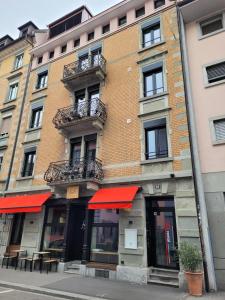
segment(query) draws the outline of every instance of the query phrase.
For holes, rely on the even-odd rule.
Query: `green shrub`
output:
[[[184,270],[187,272],[196,272],[200,270],[202,266],[202,257],[201,252],[197,246],[186,242],[182,242],[180,246],[180,250],[178,250],[178,254],[182,265],[183,265]]]

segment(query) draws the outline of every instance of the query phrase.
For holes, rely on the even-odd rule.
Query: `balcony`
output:
[[[105,79],[106,75],[106,61],[104,57],[100,54],[96,55],[93,54],[70,64],[64,66],[63,78],[62,81],[68,89],[70,89],[74,90],[78,86],[83,83],[85,82],[86,85],[92,84],[94,82],[98,81],[102,81]]]
[[[99,98],[95,98],[90,100],[81,102],[71,106],[59,109],[53,119],[53,123],[58,130],[61,130],[62,133],[67,136],[74,131],[91,130],[93,129],[102,130],[107,117],[105,105]]]
[[[102,164],[100,160],[96,159],[92,160],[82,159],[81,160],[73,163],[70,161],[64,161],[54,162],[50,163],[49,167],[44,176],[44,180],[49,184],[47,185],[56,186],[67,186],[73,184],[79,185],[84,184],[90,182],[95,183],[99,183],[103,180],[104,176],[102,168]]]

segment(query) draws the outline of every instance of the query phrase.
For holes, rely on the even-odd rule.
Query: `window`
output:
[[[135,15],[137,19],[138,18],[144,15],[145,15],[145,7],[142,7],[138,9],[135,11]]]
[[[31,152],[26,152],[24,156],[24,162],[22,171],[21,176],[21,177],[25,177],[32,176],[33,174],[34,165],[36,156],[36,151],[29,151]]]
[[[17,96],[18,88],[18,83],[15,83],[11,85],[10,86],[9,88],[8,101],[15,100]]]
[[[161,93],[164,91],[163,74],[163,72],[162,67],[159,67],[159,68],[146,72],[143,74],[144,78],[144,97],[147,97],[152,96],[156,94]]]
[[[2,170],[3,160],[3,156],[0,156],[0,172]]]
[[[165,5],[165,0],[154,0],[154,8],[156,9],[164,5]]]
[[[223,63],[220,63],[206,67],[206,70],[208,79],[208,83],[214,83],[225,79],[225,62],[221,62]]]
[[[114,263],[114,264],[118,263],[118,227],[119,215],[116,210],[94,210],[94,216],[92,228],[91,249],[91,261],[106,263]]]
[[[11,237],[10,241],[10,245],[20,245],[21,243],[23,231],[25,215],[25,213],[16,213],[18,214],[14,214],[13,221]]]
[[[41,126],[43,111],[43,107],[39,107],[32,110],[31,118],[30,127],[31,128],[37,128]]]
[[[61,53],[65,53],[67,49],[67,45],[63,45],[61,48]]]
[[[127,18],[128,17],[124,16],[118,19],[118,26],[121,26],[126,24],[127,22]]]
[[[216,120],[212,123],[214,123],[215,133],[216,141],[225,141],[225,119],[219,119],[221,120]]]
[[[43,60],[43,56],[39,56],[41,57],[38,57],[38,64],[41,64]]]
[[[49,59],[52,59],[54,56],[54,51],[50,51],[52,52],[49,52]]]
[[[38,89],[45,88],[47,86],[48,76],[48,71],[45,71],[45,72],[38,74],[38,79],[36,89]]]
[[[148,47],[152,45],[160,42],[161,41],[161,37],[160,22],[157,22],[157,23],[151,26],[142,29],[143,48]]]
[[[45,250],[51,248],[56,249],[63,250],[64,239],[64,235],[66,220],[66,207],[64,206],[58,206],[56,207],[51,207],[47,208],[47,218],[46,222],[44,226],[44,233],[42,249]],[[60,257],[60,252],[61,251],[57,252]]]
[[[0,136],[4,136],[8,135],[10,130],[11,124],[11,118],[12,120],[11,115],[10,117],[6,117],[2,119],[0,130]]]
[[[3,43],[0,43],[0,49],[4,47],[5,45],[4,41]]]
[[[201,22],[200,21],[201,32],[203,36],[214,32],[218,30],[223,29],[223,15],[221,14],[207,19]]]
[[[88,34],[88,41],[89,41],[93,39],[94,39],[94,32],[92,32]]]
[[[110,24],[108,24],[102,27],[102,34],[105,34],[110,31]]]
[[[74,47],[79,47],[80,45],[80,39],[76,39],[74,42]]]
[[[15,60],[14,68],[15,70],[20,68],[21,66],[22,68],[23,62],[23,56],[25,55],[21,54],[19,55],[17,55],[15,59]]]
[[[157,120],[148,122],[144,125],[148,127],[145,128],[146,144],[146,152],[145,154],[146,160],[169,157],[168,156],[168,147],[167,138],[166,123],[166,119],[160,119],[162,120]]]

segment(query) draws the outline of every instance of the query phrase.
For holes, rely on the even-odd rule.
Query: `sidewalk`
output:
[[[4,269],[0,268],[0,286],[8,287],[20,290],[30,291],[43,294],[52,295],[66,299],[93,300],[107,299],[108,300],[178,300],[192,300],[197,298],[191,297],[175,288],[152,285],[140,285],[117,281],[111,281],[104,279],[82,277],[78,275],[51,273],[48,274],[44,273],[32,272],[16,271],[12,269]],[[203,297],[200,299],[209,300],[225,300],[225,293],[219,293],[217,294],[210,294]]]

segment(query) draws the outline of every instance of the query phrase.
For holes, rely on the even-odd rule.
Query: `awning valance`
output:
[[[98,190],[89,202],[88,205],[88,209],[127,209],[132,208],[132,203],[139,188],[138,186],[128,186],[124,187],[119,187],[107,188]]]
[[[42,206],[52,194],[50,192],[48,193],[38,194],[26,195],[22,195],[11,197],[6,197],[0,198],[0,213],[3,214],[26,213],[28,212],[33,213],[37,213],[41,212]]]

